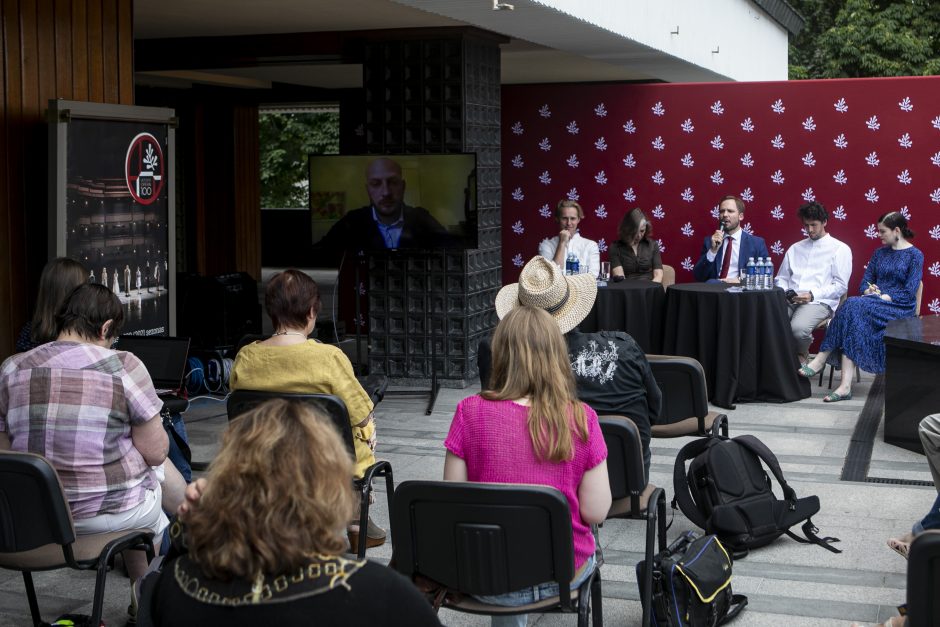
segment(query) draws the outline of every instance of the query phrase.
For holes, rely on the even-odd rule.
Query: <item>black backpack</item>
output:
[[[693,531],[686,531],[665,550],[653,557],[651,623],[657,627],[716,627],[733,619],[744,609],[748,601],[746,596],[733,593],[731,588],[732,560],[718,539],[712,535],[698,537]],[[645,560],[637,564],[636,570],[641,592],[645,582],[645,573],[648,566]],[[646,600],[646,595],[641,593],[641,600]]]
[[[842,552],[831,545],[837,538],[819,538],[810,517],[821,509],[818,496],[799,498],[783,477],[777,458],[760,440],[749,434],[730,439],[718,436],[692,441],[680,450],[674,468],[674,510],[677,503],[682,512],[696,525],[716,536],[739,557],[746,555],[748,550],[766,545],[785,534],[801,543],[814,543],[835,553]],[[779,500],[773,492],[770,478],[762,465],[762,460],[771,471],[782,489],[784,500]],[[797,536],[788,529],[804,520],[802,527],[806,539]],[[692,459],[687,472],[685,464]]]

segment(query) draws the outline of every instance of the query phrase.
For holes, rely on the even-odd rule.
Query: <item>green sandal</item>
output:
[[[852,398],[852,394],[850,393],[843,395],[836,392],[831,392],[823,398],[823,401],[827,403],[849,400]]]
[[[800,366],[799,373],[802,376],[806,378],[814,378],[818,373],[818,372],[809,367],[806,363]]]

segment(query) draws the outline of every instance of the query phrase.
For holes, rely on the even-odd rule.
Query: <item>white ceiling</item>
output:
[[[134,0],[135,38],[139,39],[411,28],[474,26],[509,36],[512,42],[502,45],[502,80],[504,84],[525,83],[642,80],[661,78],[660,73],[643,69],[677,61],[665,55],[587,25],[572,24],[570,18],[528,0],[515,0],[515,11],[494,11],[490,0]],[[361,85],[361,67],[357,65],[285,65],[232,69],[205,68],[202,72],[139,72],[137,81],[144,84],[212,83],[248,87],[261,87],[277,82],[328,88],[354,87]],[[513,36],[513,32],[532,28],[533,24],[559,32],[562,39],[557,47],[541,45]],[[582,50],[586,45],[599,54],[607,53],[618,58],[615,64],[590,58],[571,50]],[[415,8],[406,3],[455,14],[457,19]],[[628,64],[623,61],[626,56],[634,58]]]

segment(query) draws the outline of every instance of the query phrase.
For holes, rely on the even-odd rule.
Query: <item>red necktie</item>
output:
[[[730,236],[726,236],[727,244],[723,258],[721,271],[719,277],[721,279],[727,278],[730,266],[734,239]]]

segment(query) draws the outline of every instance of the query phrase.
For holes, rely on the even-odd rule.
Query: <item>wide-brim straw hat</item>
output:
[[[590,312],[596,299],[597,291],[596,278],[590,274],[564,275],[561,270],[555,263],[540,256],[536,256],[526,263],[519,276],[519,282],[504,286],[498,293],[495,300],[496,315],[501,319],[516,307],[530,305],[544,309],[556,319],[562,333],[567,333],[579,324]]]

